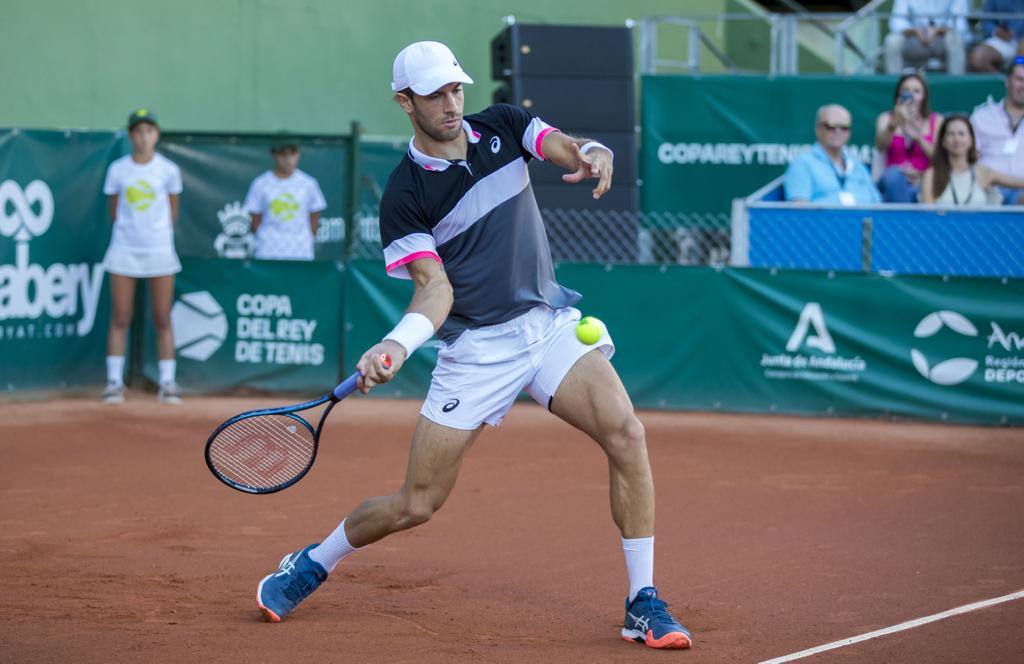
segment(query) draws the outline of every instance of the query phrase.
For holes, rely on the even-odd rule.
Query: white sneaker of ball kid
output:
[[[101,395],[101,400],[107,404],[119,404],[124,402],[124,384],[110,380],[106,385]]]
[[[180,404],[182,401],[182,391],[176,382],[171,381],[159,384],[157,398],[160,403],[174,404]]]

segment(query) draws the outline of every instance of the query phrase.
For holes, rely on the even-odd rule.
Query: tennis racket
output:
[[[229,419],[216,428],[206,443],[205,456],[207,466],[216,478],[231,488],[247,493],[266,494],[283,490],[301,480],[312,466],[317,455],[319,441],[327,416],[336,404],[354,392],[362,374],[357,371],[340,383],[329,393],[315,400],[289,406],[243,412]],[[300,413],[320,406],[327,403],[315,429]],[[380,359],[385,368],[391,368],[391,358],[386,354],[381,354]]]

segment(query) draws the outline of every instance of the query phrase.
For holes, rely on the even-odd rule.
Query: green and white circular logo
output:
[[[208,291],[183,294],[173,305],[171,314],[176,350],[180,356],[199,361],[205,361],[220,348],[226,339],[228,324],[226,316],[222,308]]]
[[[921,375],[936,384],[946,386],[956,385],[968,379],[978,367],[978,361],[970,358],[959,357],[943,360],[932,366],[922,352],[916,348],[911,348],[911,358],[915,367]],[[919,322],[914,331],[914,336],[919,339],[925,339],[935,335],[945,328],[966,337],[978,337],[978,330],[967,318],[956,312],[943,310],[928,314]]]

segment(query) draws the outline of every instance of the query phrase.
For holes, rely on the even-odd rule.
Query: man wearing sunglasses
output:
[[[882,199],[864,164],[847,146],[851,133],[851,117],[849,111],[840,105],[832,104],[820,107],[816,115],[815,132],[817,140],[813,148],[794,159],[787,169],[784,179],[786,201],[819,203],[848,206],[879,203]]]

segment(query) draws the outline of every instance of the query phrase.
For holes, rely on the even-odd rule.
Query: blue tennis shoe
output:
[[[683,649],[692,647],[692,637],[689,631],[670,614],[666,603],[658,598],[655,587],[645,587],[639,591],[632,602],[626,601],[626,613],[621,634],[624,640],[643,643],[652,648],[669,649]]]
[[[258,607],[266,619],[271,622],[279,622],[319,587],[329,574],[320,564],[309,558],[309,551],[320,544],[314,543],[301,550],[288,554],[282,559],[278,571],[263,578],[259,584],[257,592]]]

